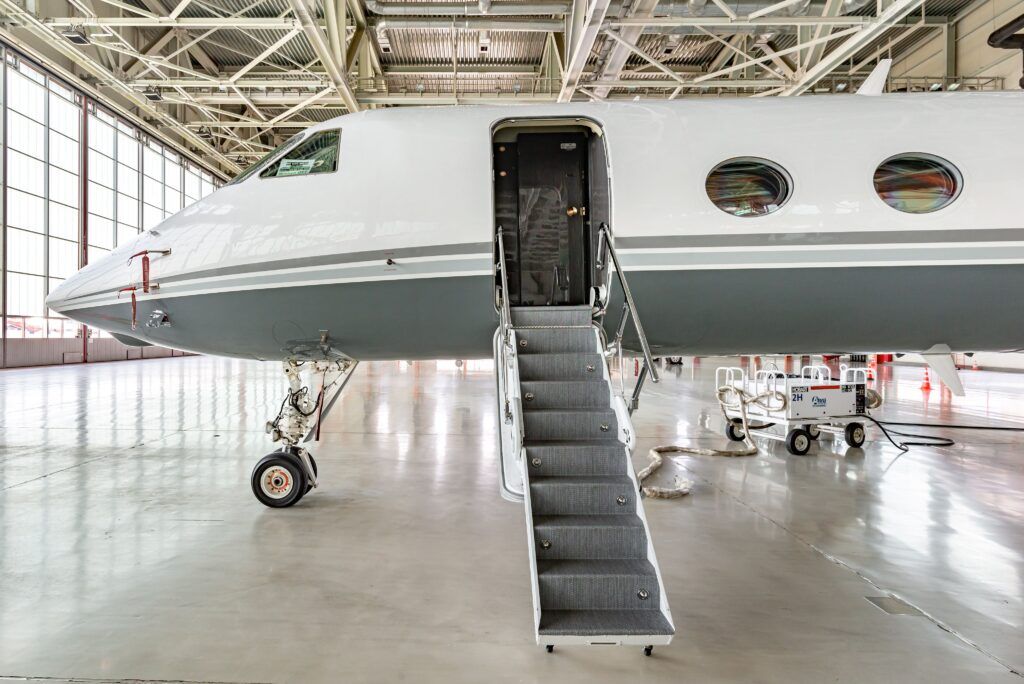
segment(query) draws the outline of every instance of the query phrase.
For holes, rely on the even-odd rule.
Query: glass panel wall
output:
[[[80,101],[75,93],[55,83],[50,85],[47,75],[27,64],[7,57],[4,63],[6,132],[6,216],[5,235],[6,257],[5,320],[4,333],[7,338],[42,338],[75,334],[74,326],[65,326],[59,317],[45,309],[44,299],[49,290],[77,269],[78,210],[80,203],[79,165]]]
[[[0,302],[4,339],[81,338],[83,327],[46,309],[45,296],[87,262],[101,258],[115,248],[128,243],[169,216],[211,193],[219,184],[213,175],[109,112],[0,43],[0,152],[0,180],[5,204],[0,205],[2,250],[6,267],[0,279]]]

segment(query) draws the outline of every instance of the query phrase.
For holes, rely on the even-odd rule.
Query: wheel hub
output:
[[[280,466],[273,466],[265,471],[261,479],[261,487],[264,494],[273,499],[279,499],[288,495],[294,484],[291,475],[287,469]]]

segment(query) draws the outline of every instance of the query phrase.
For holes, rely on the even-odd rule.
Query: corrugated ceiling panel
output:
[[[457,55],[459,63],[476,65],[499,64],[523,64],[539,62],[542,57],[546,37],[544,33],[515,31],[491,31],[488,52],[480,52],[480,32],[457,30],[454,42],[451,29],[388,29],[386,34],[391,47],[391,53],[382,53],[382,61],[387,65],[399,64],[418,65],[452,64],[453,45],[457,45]]]

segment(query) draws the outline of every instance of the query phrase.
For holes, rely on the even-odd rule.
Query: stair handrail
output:
[[[613,236],[607,223],[602,222],[599,227],[599,245],[603,245],[607,250],[624,294],[626,311],[623,312],[623,318],[617,331],[617,343],[621,347],[621,340],[627,317],[631,317],[641,345],[645,362],[645,369],[649,372],[652,382],[659,383],[658,373],[654,364],[648,341],[642,326],[634,300],[614,245]],[[639,390],[643,383],[643,374],[640,379],[633,398],[634,403],[638,400]],[[597,258],[601,264],[602,256],[599,252]]]
[[[501,335],[504,352],[514,351],[510,342],[510,338],[512,326],[510,309],[508,301],[508,285],[505,255],[502,233],[502,228],[499,224],[496,238],[498,257],[496,265],[497,269],[500,273],[500,306],[499,310]],[[509,394],[506,359],[502,357],[499,361],[502,367],[502,378],[503,376],[505,423],[511,422],[513,416]]]

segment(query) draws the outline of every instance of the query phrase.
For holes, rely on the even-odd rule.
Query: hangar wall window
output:
[[[301,176],[333,172],[337,170],[338,162],[338,151],[340,135],[339,129],[315,133],[260,174],[261,178],[295,176]]]
[[[0,338],[19,342],[0,345],[0,367],[81,361],[87,352],[90,359],[107,360],[125,357],[121,350],[82,344],[83,327],[45,308],[45,296],[82,266],[135,239],[143,226],[143,205],[147,206],[150,220],[159,220],[213,191],[218,183],[207,170],[192,165],[175,152],[155,143],[160,163],[160,191],[143,181],[156,175],[152,166],[143,172],[143,148],[149,149],[146,132],[116,115],[0,41],[0,122],[6,120],[6,126],[0,125],[0,199],[6,196],[6,207],[0,202],[0,252],[7,267],[0,274]],[[89,338],[106,337],[92,329]]]
[[[705,185],[708,196],[719,209],[734,216],[743,217],[754,217],[770,214],[785,204],[791,194],[792,183],[787,172],[776,164],[764,159],[748,157],[728,160],[719,164],[708,174]]]
[[[4,137],[7,145],[7,215],[5,242],[7,259],[4,336],[10,339],[38,338],[74,336],[74,326],[45,309],[44,300],[47,293],[78,268],[78,233],[80,197],[79,164],[81,101],[74,92],[47,78],[46,74],[30,65],[7,57],[4,61],[7,97],[5,102],[7,125]]]
[[[905,213],[921,214],[936,211],[945,207],[954,201],[960,193],[963,183],[961,173],[950,162],[934,155],[916,153],[896,155],[882,162],[874,173],[874,187],[880,198],[891,207]]]

